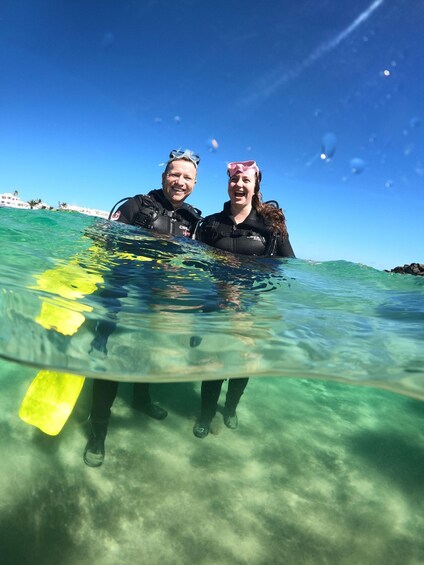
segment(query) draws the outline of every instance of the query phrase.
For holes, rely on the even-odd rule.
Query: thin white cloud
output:
[[[340,33],[328,41],[320,45],[314,50],[302,61],[294,68],[286,72],[280,76],[274,76],[278,73],[274,72],[271,77],[269,75],[261,82],[267,85],[260,89],[252,95],[244,99],[244,103],[248,104],[260,99],[266,99],[279,89],[283,85],[297,78],[302,72],[324,56],[326,54],[334,49],[368,19],[376,9],[382,5],[385,0],[374,0],[369,7],[365,10],[346,28]]]

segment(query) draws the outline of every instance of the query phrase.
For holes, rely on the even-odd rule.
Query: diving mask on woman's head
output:
[[[183,150],[177,149],[179,150],[172,150],[169,155],[168,165],[171,162],[179,159],[183,159],[190,160],[195,166],[197,170],[197,168],[200,161],[200,157],[199,156],[188,149]]]
[[[230,178],[235,175],[239,173],[243,174],[247,172],[254,171],[258,176],[260,173],[259,169],[255,161],[251,160],[250,161],[238,162],[230,162],[227,167],[227,171]]]

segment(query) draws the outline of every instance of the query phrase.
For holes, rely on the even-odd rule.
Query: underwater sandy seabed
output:
[[[113,565],[135,563],[174,565],[356,564],[387,564],[418,565],[424,562],[424,402],[382,391],[315,380],[251,378],[239,408],[239,429],[230,431],[223,425],[221,413],[214,419],[214,433],[201,441],[193,436],[192,428],[199,406],[200,383],[152,384],[152,397],[169,410],[169,417],[160,423],[130,409],[131,384],[121,384],[106,442],[106,459],[101,469],[88,468],[82,461],[91,388],[88,380],[70,421],[58,437],[49,437],[18,420],[19,404],[36,371],[0,360],[0,375],[3,391],[0,401],[1,452],[0,467],[0,543],[2,564]],[[223,384],[222,405],[227,384]]]

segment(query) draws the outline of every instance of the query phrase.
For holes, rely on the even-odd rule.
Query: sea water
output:
[[[342,261],[328,263],[300,260],[237,258],[184,239],[161,237],[129,227],[71,213],[1,209],[0,336],[2,459],[0,463],[0,542],[3,563],[201,563],[209,564],[310,563],[424,563],[424,417],[423,308],[424,281]],[[82,461],[92,382],[89,377],[72,416],[59,436],[49,437],[20,421],[17,415],[22,397],[40,367],[124,381],[114,404],[103,467],[91,470]],[[199,409],[200,379],[252,377],[238,408],[239,428],[231,431],[223,425],[220,409],[207,439],[195,439],[191,430]],[[152,381],[152,396],[170,411],[166,421],[156,422],[131,410],[131,381]],[[72,335],[64,335],[59,328],[76,313],[80,324]],[[46,307],[60,313],[56,327],[46,327]],[[106,341],[104,326],[114,328]]]

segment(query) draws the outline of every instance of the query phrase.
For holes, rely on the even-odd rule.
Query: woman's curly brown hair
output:
[[[262,216],[267,224],[280,233],[283,238],[287,238],[288,234],[285,216],[282,210],[275,207],[269,204],[262,202],[262,195],[260,191],[260,183],[262,179],[262,174],[260,171],[258,176],[256,174],[256,181],[254,193],[252,200],[252,206],[254,207],[258,214]]]

